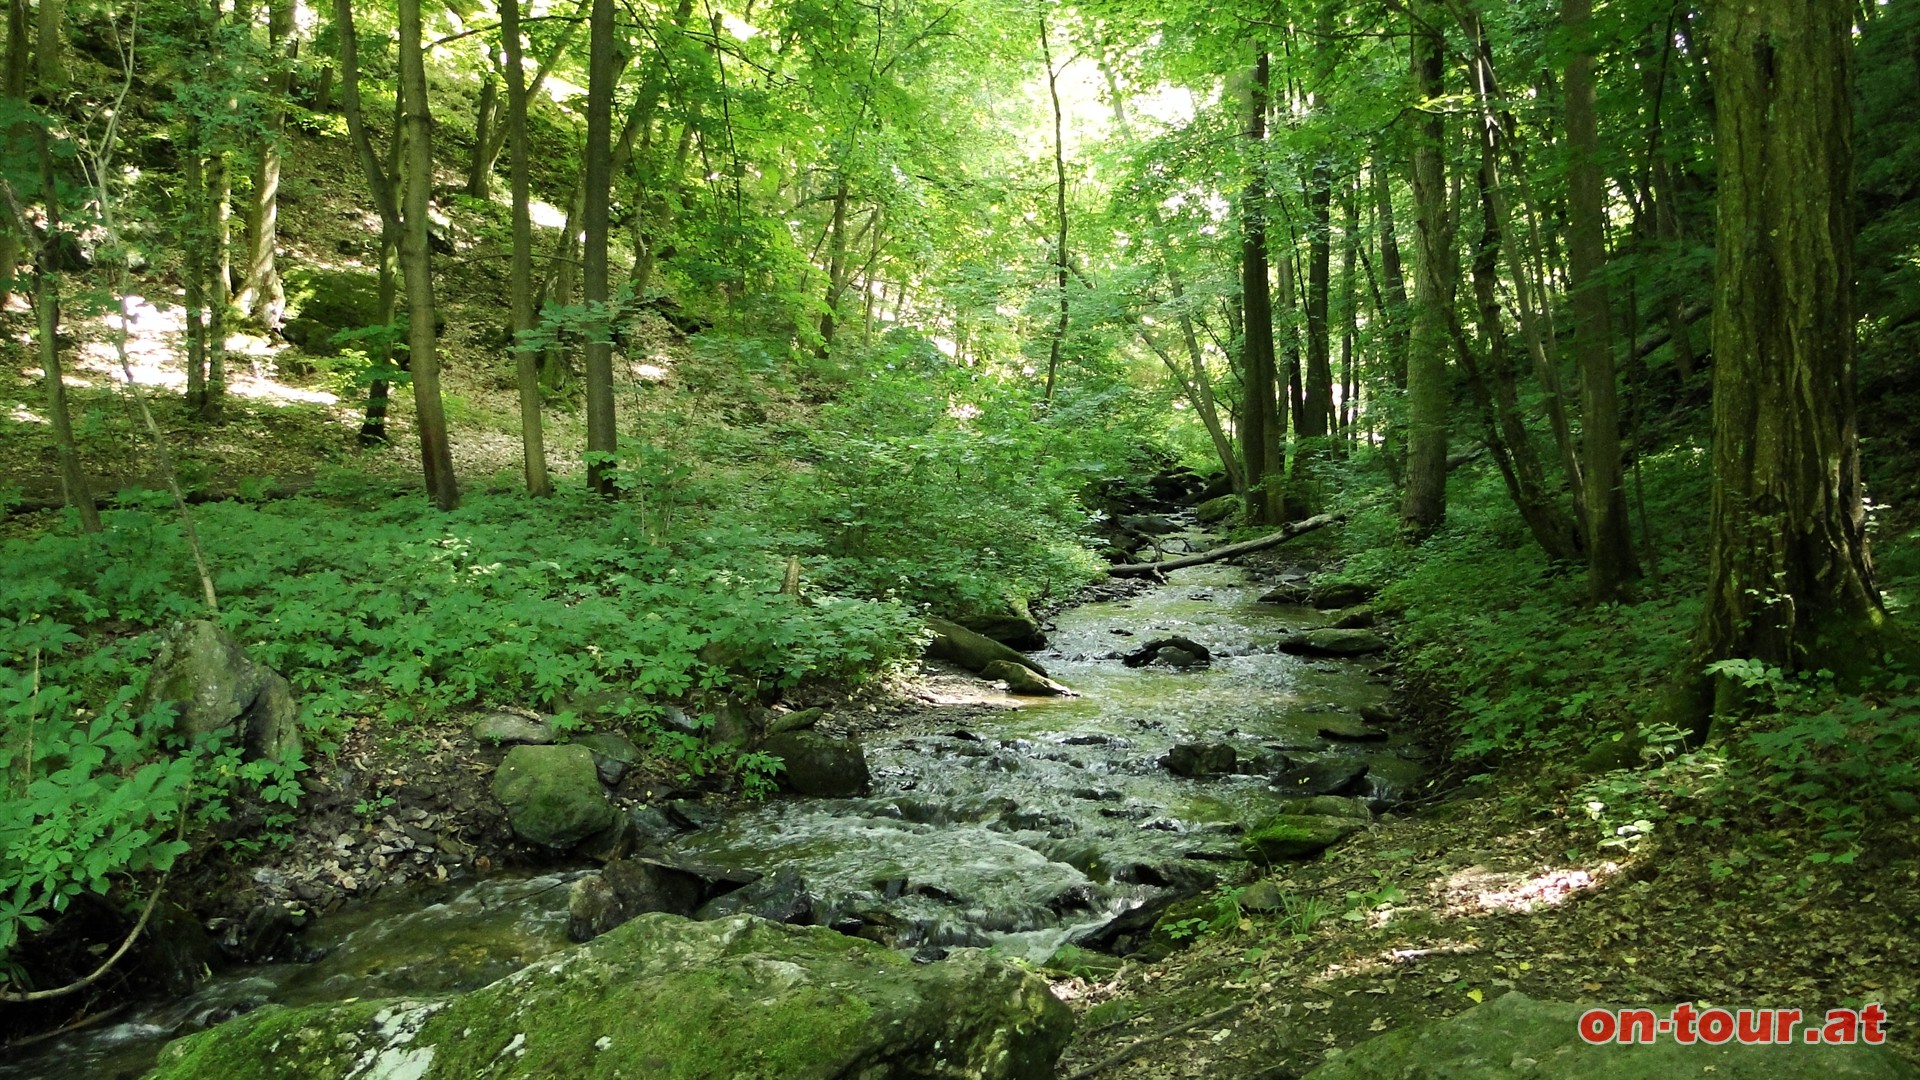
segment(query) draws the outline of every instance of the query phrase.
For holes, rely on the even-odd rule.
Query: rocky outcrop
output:
[[[965,627],[942,619],[933,618],[926,622],[934,635],[925,652],[929,658],[951,661],[971,672],[980,673],[990,662],[1003,661],[1024,666],[1043,676],[1048,674],[1038,662],[1011,648]]]
[[[575,880],[569,895],[568,938],[579,943],[591,940],[643,914],[660,913],[689,917],[708,903],[756,882],[760,876],[661,858],[638,856],[613,860],[600,870]]]
[[[1345,795],[1358,790],[1369,771],[1368,764],[1345,759],[1331,758],[1287,768],[1273,779],[1272,785],[1276,790],[1295,796]]]
[[[1237,496],[1229,494],[1206,500],[1198,505],[1195,512],[1195,519],[1202,524],[1213,524],[1225,521],[1235,516],[1240,511],[1241,501]]]
[[[175,731],[190,737],[220,736],[240,738],[248,758],[285,762],[299,757],[302,749],[297,710],[288,681],[272,668],[248,660],[238,642],[210,620],[192,620],[174,625],[164,640],[152,666],[144,701],[146,707],[168,702],[175,707]]]
[[[171,1044],[163,1052],[153,1080],[383,1076],[427,1080],[598,1075],[640,1077],[764,1076],[792,1080],[841,1080],[887,1076],[956,1080],[1040,1080],[1048,1078],[1071,1033],[1072,1016],[1042,980],[976,950],[957,950],[940,962],[918,965],[901,953],[822,929],[785,926],[746,916],[699,923],[659,914],[642,916],[587,945],[543,960],[487,987],[460,996],[356,1001],[291,1009],[268,1007]]]
[[[1514,991],[1446,1019],[1413,1025],[1378,1037],[1345,1052],[1333,1052],[1321,1066],[1307,1075],[1307,1080],[1647,1080],[1705,1076],[1720,1080],[1914,1080],[1920,1072],[1887,1046],[1783,1044],[1682,1044],[1665,1035],[1649,1045],[1587,1044],[1579,1034],[1579,1020],[1592,1006],[1536,1000]],[[1664,1017],[1671,1008],[1658,1005],[1652,1011]]]
[[[560,746],[519,745],[510,750],[494,775],[492,791],[505,808],[513,831],[522,841],[563,851],[614,828],[619,817],[603,786],[591,752],[587,746],[575,744]]]
[[[870,775],[863,748],[857,740],[832,738],[813,730],[796,730],[770,736],[761,743],[762,751],[782,759],[784,766],[776,779],[783,789],[799,795],[836,798],[864,795],[870,788]]]

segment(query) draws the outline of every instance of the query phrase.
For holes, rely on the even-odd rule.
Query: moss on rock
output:
[[[702,924],[664,915],[645,915],[578,949],[540,962],[492,985],[459,997],[417,1001],[394,1000],[263,1010],[169,1045],[153,1080],[373,1075],[424,1080],[477,1077],[645,1077],[662,1080],[924,1077],[957,1080],[1037,1080],[1048,1077],[1071,1032],[1071,1015],[1041,980],[978,951],[962,950],[941,963],[917,966],[900,953],[816,927],[789,927],[744,915]]]

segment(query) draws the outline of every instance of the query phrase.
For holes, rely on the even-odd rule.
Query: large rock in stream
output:
[[[1347,629],[1323,628],[1292,635],[1281,642],[1279,647],[1282,652],[1299,655],[1339,657],[1352,657],[1384,652],[1390,647],[1390,642],[1377,632],[1367,629]]]
[[[272,668],[251,662],[234,638],[211,621],[193,620],[176,624],[167,635],[152,666],[144,704],[171,703],[175,708],[175,729],[186,736],[238,735],[249,758],[286,762],[299,756],[302,749],[297,710],[288,681]]]
[[[603,786],[591,751],[586,745],[519,745],[510,750],[496,772],[491,789],[504,806],[512,829],[521,840],[558,850],[566,850],[588,838],[615,828],[618,815]]]
[[[833,738],[810,729],[781,732],[762,741],[761,750],[782,760],[784,766],[776,778],[782,788],[799,795],[832,798],[853,797],[866,794],[871,788],[870,773],[862,745],[857,740]]]
[[[1307,1076],[1307,1080],[1666,1080],[1697,1077],[1724,1080],[1913,1080],[1920,1072],[1886,1046],[1784,1044],[1743,1046],[1731,1042],[1716,1046],[1699,1042],[1683,1045],[1664,1035],[1651,1045],[1585,1044],[1578,1032],[1579,1019],[1591,1006],[1535,1000],[1515,991],[1444,1020],[1414,1025],[1380,1036],[1346,1052],[1335,1054]],[[1671,1011],[1663,1006],[1653,1011],[1664,1017]]]
[[[959,950],[942,962],[918,966],[902,953],[820,928],[790,927],[746,916],[701,923],[658,914],[642,916],[585,946],[549,957],[487,987],[460,996],[359,1001],[254,1011],[167,1046],[152,1080],[309,1080],[320,1077],[404,1077],[419,1080],[596,1076],[683,1080],[753,1077],[771,1080],[863,1080],[892,1077],[944,1080],[1037,1080],[1048,1078],[1071,1033],[1072,1016],[1042,980],[976,950]]]

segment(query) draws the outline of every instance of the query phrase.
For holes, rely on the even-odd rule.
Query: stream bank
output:
[[[751,878],[762,874],[801,881],[809,899],[807,920],[932,958],[954,948],[983,947],[1036,965],[1129,912],[1137,918],[1214,885],[1245,857],[1241,834],[1288,805],[1292,792],[1273,788],[1274,776],[1332,760],[1344,763],[1325,787],[1385,804],[1416,779],[1424,752],[1406,732],[1366,726],[1359,715],[1385,716],[1389,689],[1377,659],[1309,659],[1282,651],[1299,632],[1330,621],[1312,608],[1260,602],[1267,586],[1230,565],[1180,570],[1166,586],[1120,590],[1057,614],[1041,662],[1080,697],[1027,700],[937,663],[892,701],[838,702],[823,726],[864,737],[874,785],[870,796],[838,799],[784,798],[756,806],[693,799],[662,776],[626,775],[615,789],[634,812],[670,826],[646,845],[662,857]],[[263,1004],[472,989],[566,945],[567,894],[584,868],[502,874],[525,861],[485,796],[490,757],[465,750],[458,731],[414,733],[411,745],[350,748],[320,785],[319,813],[341,820],[321,858],[296,850],[248,873],[253,911],[285,911],[287,919],[234,916],[262,963],[223,972],[191,994],[136,1009],[72,1037],[46,1058],[87,1076],[133,1075],[163,1039]],[[1125,659],[1159,638],[1182,638],[1211,654],[1206,660],[1158,651],[1134,667]],[[1213,764],[1180,766],[1182,748],[1204,748]],[[349,904],[347,897],[384,882],[379,901]]]

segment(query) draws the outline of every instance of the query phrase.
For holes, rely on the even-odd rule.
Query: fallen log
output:
[[[1201,554],[1163,561],[1117,565],[1109,569],[1109,575],[1117,577],[1153,575],[1170,570],[1210,563],[1275,547],[1296,537],[1346,520],[1350,511],[1338,511],[1309,518],[1289,524],[1277,532],[1264,537],[1218,548]]]

